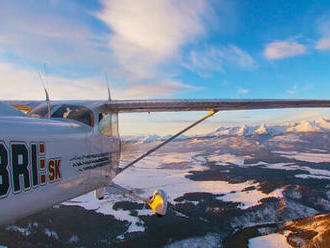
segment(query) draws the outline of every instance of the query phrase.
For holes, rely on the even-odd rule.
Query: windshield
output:
[[[44,118],[47,114],[48,113],[48,109],[47,104],[44,104],[40,105],[31,110],[28,114],[29,115],[32,117],[40,118]],[[58,105],[54,104],[50,106],[50,110],[51,110]]]
[[[94,120],[93,113],[91,110],[86,107],[82,106],[68,105],[64,104],[66,105],[63,105],[57,110],[53,113],[51,117],[54,118],[63,118],[75,120],[90,126],[94,126]]]

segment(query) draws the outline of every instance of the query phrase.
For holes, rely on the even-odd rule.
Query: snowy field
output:
[[[175,199],[182,196],[187,193],[198,192],[212,193],[218,195],[217,199],[222,201],[240,203],[238,207],[242,209],[246,209],[260,204],[260,200],[270,197],[281,198],[283,189],[279,188],[267,194],[260,191],[260,184],[252,181],[248,181],[241,183],[231,183],[224,181],[194,181],[185,177],[195,171],[204,171],[208,169],[205,165],[208,162],[213,162],[220,167],[224,165],[234,164],[240,167],[245,167],[260,166],[265,168],[283,170],[305,170],[308,174],[300,174],[295,176],[301,178],[314,178],[319,179],[330,178],[330,171],[327,170],[315,169],[305,166],[300,166],[294,163],[276,163],[270,164],[260,161],[254,164],[246,164],[245,161],[254,157],[250,156],[240,156],[228,153],[223,154],[203,155],[197,152],[181,153],[175,153],[162,153],[161,156],[152,156],[148,157],[135,166],[126,171],[115,178],[114,182],[128,189],[137,191],[142,196],[146,198],[152,195],[154,189],[161,189],[168,193],[168,199],[170,203],[175,204]],[[137,202],[118,193],[107,192],[104,200],[96,200],[92,192],[87,194],[66,202],[62,205],[80,206],[106,215],[112,215],[117,219],[123,221],[127,221],[131,224],[126,232],[143,232],[145,229],[143,221],[137,216],[133,216],[129,210],[113,209],[114,204],[119,201],[126,201]],[[330,161],[330,155],[322,153],[304,153],[275,151],[285,157],[314,162],[319,162]],[[260,241],[270,242],[272,235],[255,240],[251,240],[251,247],[259,247],[254,245],[258,245]],[[152,211],[147,206],[142,210],[138,210],[138,216],[148,215],[153,215]],[[199,201],[190,201],[192,204],[197,205]],[[254,189],[245,191],[249,187]],[[128,161],[122,161],[123,165]]]
[[[295,152],[288,152],[280,151],[277,153],[280,153],[282,157],[284,157],[298,160],[303,161],[311,162],[316,163],[326,162],[330,162],[330,154],[328,153],[313,153]]]
[[[190,153],[186,154],[178,153],[168,153],[161,156],[152,156],[147,158],[137,166],[132,168],[117,176],[114,181],[118,184],[129,189],[138,191],[141,196],[146,197],[150,197],[155,189],[162,189],[168,193],[168,201],[175,205],[175,199],[187,193],[198,192],[210,193],[220,195],[217,199],[227,202],[233,202],[240,203],[239,208],[244,209],[258,205],[261,199],[271,197],[282,198],[282,189],[277,189],[267,195],[259,190],[259,184],[252,181],[248,181],[241,183],[231,183],[224,181],[194,181],[184,177],[194,171],[202,171],[208,169],[202,164],[208,161],[219,161],[219,165],[231,163],[236,164],[239,166],[244,166],[244,159],[251,158],[246,156],[242,157],[230,154],[214,155],[206,158],[197,153]],[[130,211],[126,210],[114,210],[113,206],[116,202],[128,200],[138,202],[119,194],[111,194],[107,193],[104,200],[96,200],[92,192],[63,203],[63,205],[79,206],[107,215],[111,215],[120,220],[125,220],[131,223],[127,232],[144,231],[144,223],[137,217],[131,215]],[[138,210],[139,215],[153,215],[152,211],[147,208],[144,210]],[[185,169],[178,169],[175,163],[185,163],[190,166],[181,166]],[[245,189],[252,186],[254,190],[245,191]],[[164,163],[168,165],[166,169],[163,168]],[[176,168],[172,170],[170,164]]]
[[[272,234],[271,234],[254,238],[250,239],[248,244],[248,248],[292,248],[292,246],[291,246],[287,243],[286,238],[284,235],[276,233]]]

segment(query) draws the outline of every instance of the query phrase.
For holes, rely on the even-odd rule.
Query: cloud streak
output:
[[[193,71],[197,71],[200,75],[206,74],[210,71],[215,71],[225,73],[227,67],[230,66],[238,67],[241,69],[245,69],[249,70],[255,68],[257,64],[253,57],[245,51],[236,46],[231,44],[227,46],[208,46],[203,49],[198,50],[194,50],[189,53],[188,59],[188,63],[186,63],[186,67]]]
[[[321,50],[330,50],[330,37],[328,38],[323,38],[318,41],[316,47],[316,49]]]
[[[264,56],[268,59],[272,60],[276,59],[280,59],[297,56],[298,55],[303,54],[307,52],[307,50],[305,46],[294,41],[275,41],[267,45],[264,51]]]
[[[249,90],[248,89],[244,89],[242,88],[238,90],[238,94],[241,95],[241,94],[245,94],[249,93]]]
[[[182,91],[187,91],[198,90],[199,88],[184,84],[178,81],[167,80],[163,80],[156,83],[142,83],[133,85],[126,90],[125,95],[129,98],[136,98],[140,99],[147,98],[145,99],[156,97],[168,97],[175,93]]]
[[[316,23],[317,30],[321,36],[321,38],[317,43],[315,47],[318,50],[330,50],[330,22],[329,13],[328,11],[327,15],[324,15],[319,18]]]
[[[89,23],[95,18],[80,6],[71,2],[63,6],[56,7],[49,5],[47,1],[40,2],[36,1],[32,1],[27,4],[23,4],[19,2],[7,1],[5,0],[0,2],[0,22],[5,25],[0,25],[0,45],[8,52],[25,60],[42,63],[46,62],[55,65],[70,65],[74,64],[77,66],[82,65],[89,68],[94,67],[101,67],[106,64],[111,64],[111,53],[107,46],[107,35],[97,33]],[[76,14],[79,13],[79,18]]]
[[[287,90],[287,93],[291,95],[295,94],[296,93],[298,89],[296,85],[294,85],[291,89]]]

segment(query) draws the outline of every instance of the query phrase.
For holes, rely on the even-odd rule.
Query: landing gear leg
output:
[[[162,216],[166,215],[167,209],[167,197],[166,193],[162,190],[156,190],[154,191],[152,196],[148,199],[146,199],[142,197],[137,195],[131,191],[124,188],[119,185],[115,184],[113,184],[109,187],[113,187],[123,194],[127,195],[130,197],[141,201],[148,205],[156,215]]]
[[[103,200],[104,199],[105,191],[105,187],[101,187],[103,188],[99,188],[95,190],[94,191],[94,197],[99,200]]]

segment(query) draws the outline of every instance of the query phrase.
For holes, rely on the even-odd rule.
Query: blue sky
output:
[[[13,1],[3,0],[0,4],[0,70],[2,88],[0,99],[44,99],[44,94],[37,74],[46,63],[51,99],[106,99],[104,73],[109,75],[113,98],[314,98],[329,99],[330,85],[330,14],[330,1],[280,1],[160,0],[102,0],[98,1],[40,0]],[[301,117],[329,116],[329,110],[299,110],[291,111],[248,112],[256,122],[266,121],[270,119]],[[227,114],[228,123],[244,122],[251,118],[242,119],[245,113]],[[164,119],[164,114],[153,116],[155,123]],[[183,115],[189,122],[198,115]],[[181,121],[182,115],[174,115],[170,118]]]

